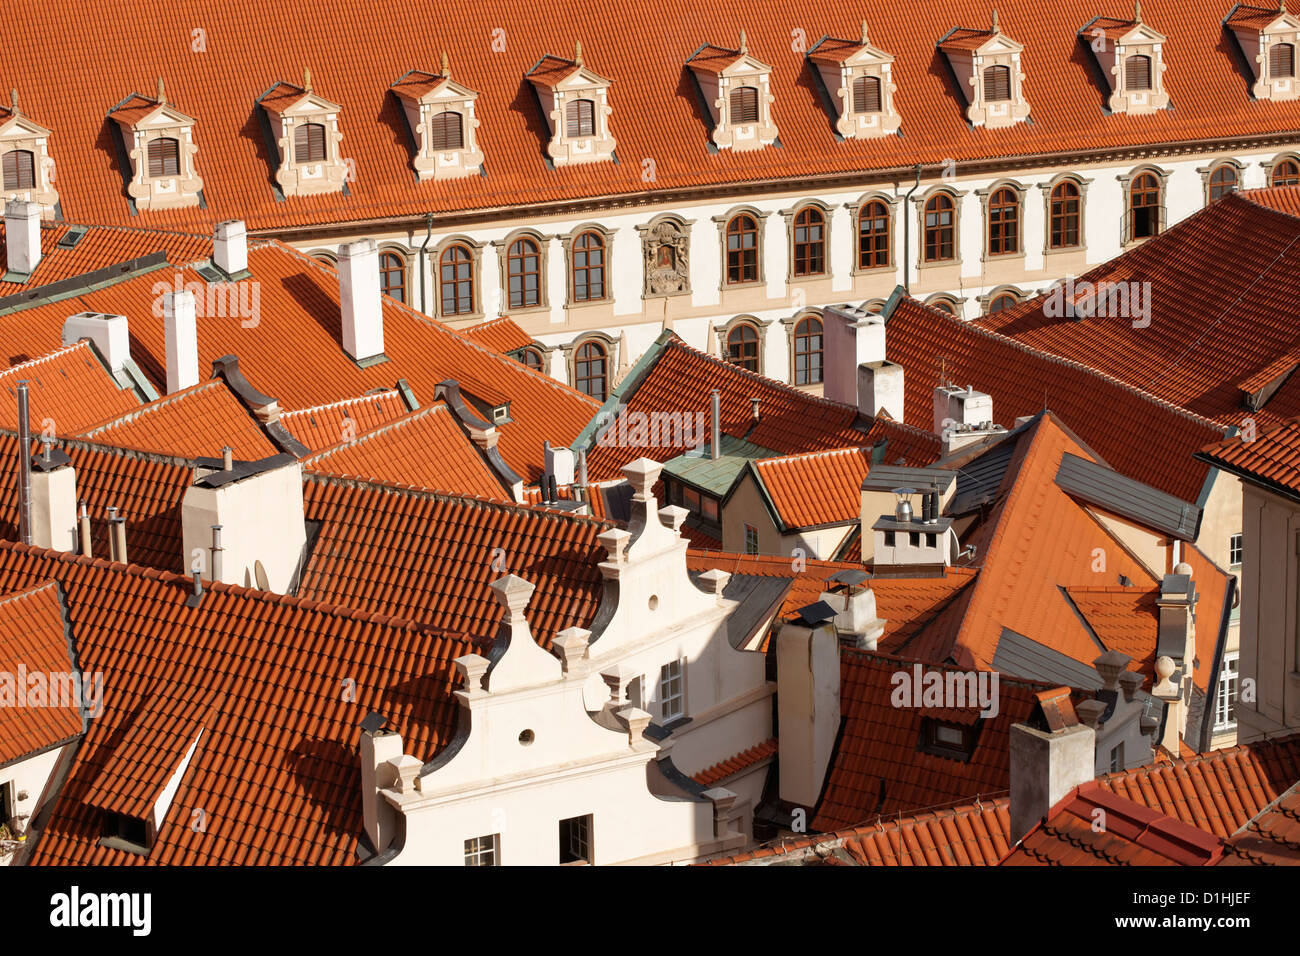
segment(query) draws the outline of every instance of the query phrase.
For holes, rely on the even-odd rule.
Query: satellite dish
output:
[[[254,572],[257,588],[266,591],[270,590],[269,583],[265,569],[260,560],[256,560],[254,567]]]

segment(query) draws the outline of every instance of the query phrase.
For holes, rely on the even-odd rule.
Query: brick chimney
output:
[[[8,272],[22,275],[30,275],[42,259],[40,228],[40,205],[16,199],[6,202],[4,214]]]
[[[195,298],[191,291],[168,291],[163,294],[163,303],[166,367],[166,392],[171,394],[198,384],[199,380],[199,364]]]
[[[827,398],[847,404],[856,404],[863,415],[874,417],[882,410],[899,423],[904,420],[904,368],[886,360],[885,319],[881,316],[846,304],[826,307],[823,312],[825,365],[823,395]]]
[[[245,223],[239,219],[218,223],[214,228],[212,263],[229,276],[233,276],[247,271],[248,266],[247,243],[247,234]]]
[[[366,366],[384,360],[383,322],[379,278],[377,245],[373,239],[367,238],[340,246],[338,261],[343,348],[357,363]]]
[[[825,602],[820,601],[797,612],[798,616],[782,625],[777,640],[778,711],[779,731],[782,746],[779,770],[779,795],[781,800],[812,808],[819,798],[840,725],[840,647],[835,625],[835,609]]]
[[[1038,693],[1039,701],[1029,719],[1035,726],[1016,724],[1011,727],[1009,744],[1010,756],[1010,839],[1016,844],[1036,825],[1047,816],[1051,808],[1075,788],[1094,779],[1096,734],[1092,728],[1080,722],[1070,702],[1069,687]]]

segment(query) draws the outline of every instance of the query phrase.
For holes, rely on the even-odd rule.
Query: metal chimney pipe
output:
[[[717,388],[711,391],[711,419],[710,442],[710,460],[716,460],[720,459],[720,434],[721,430],[720,419],[720,392]]]
[[[222,525],[215,525],[211,527],[212,533],[212,541],[210,567],[211,571],[210,578],[214,581],[221,581],[223,577],[223,549],[221,545]]]
[[[223,466],[224,470],[228,471],[233,468],[233,449],[229,446],[225,446],[222,450]]]
[[[27,379],[18,382],[17,405],[19,458],[18,487],[20,531],[20,541],[28,546],[32,544],[31,470],[30,453],[29,393]]]
[[[114,562],[118,562],[117,546],[117,542],[113,527],[117,514],[117,508],[113,506],[107,506],[106,511],[108,526],[108,537],[110,552],[110,560]]]
[[[92,557],[91,523],[86,500],[82,499],[80,503],[79,517],[80,547],[81,554],[87,557]]]
[[[582,500],[586,500],[588,480],[587,473],[587,466],[585,454],[585,449],[579,449],[577,456],[577,485],[581,490]]]

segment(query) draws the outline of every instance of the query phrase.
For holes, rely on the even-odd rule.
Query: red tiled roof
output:
[[[1300,782],[1272,803],[1229,840],[1221,865],[1230,866],[1265,865],[1300,865]]]
[[[65,697],[62,679],[55,683],[55,675],[75,675],[58,586],[49,580],[30,584],[23,590],[0,599],[0,669],[8,678],[7,698],[0,707],[0,766],[4,765],[81,735],[83,724],[79,702]],[[44,675],[47,679],[39,701],[29,694],[29,675]]]
[[[158,100],[148,98],[136,93],[132,93],[117,106],[108,113],[109,117],[127,124],[133,125],[156,111],[161,105]]]
[[[900,658],[841,648],[841,709],[843,724],[839,744],[829,768],[823,796],[811,825],[818,830],[832,830],[858,824],[870,818],[933,808],[1006,792],[1009,785],[1009,731],[1012,724],[1024,721],[1036,705],[1035,692],[1047,687],[1002,677],[998,684],[998,715],[983,720],[973,752],[966,762],[935,755],[919,749],[924,718],[937,716],[933,710],[893,706],[894,674],[912,671],[913,663]],[[978,707],[960,713],[977,720]],[[959,715],[947,709],[940,716],[947,721]],[[930,669],[945,670],[933,664]]]
[[[1002,865],[1021,866],[1137,865],[1142,866],[1167,865],[1213,866],[1223,855],[1224,841],[1197,828],[1113,794],[1093,782],[1077,788],[1053,808],[1046,821],[1039,824],[1024,837]],[[1104,819],[1104,825],[1097,826],[1098,819]]]
[[[788,530],[860,520],[861,504],[861,485],[870,470],[871,448],[845,448],[836,450],[757,460],[752,465],[777,513],[780,524]]]
[[[307,519],[322,524],[305,566],[299,596],[353,607],[369,613],[400,616],[451,631],[494,637],[500,608],[488,585],[507,571],[525,576],[536,588],[526,613],[534,636],[546,647],[556,632],[568,626],[590,626],[604,590],[597,565],[607,553],[596,537],[610,526],[594,518],[550,513],[520,506],[404,488],[305,475],[304,498]]]
[[[690,544],[692,548],[718,551],[722,551],[722,541],[699,528],[683,524],[680,530],[682,535]]]
[[[719,74],[746,56],[738,50],[709,44],[705,46],[688,58],[687,62],[692,68]]]
[[[395,92],[403,93],[415,98],[420,98],[447,81],[449,77],[439,74],[413,69],[390,87]]]
[[[26,282],[0,282],[0,296],[8,296],[55,282],[124,263],[152,253],[165,252],[168,263],[187,264],[210,258],[212,249],[210,237],[142,228],[137,221],[130,228],[107,226],[76,227],[87,231],[71,249],[59,248],[58,244],[74,227],[68,223],[43,222],[40,231],[42,258]],[[0,222],[0,276],[8,269],[7,245],[4,241],[4,225]],[[56,188],[65,188],[60,180]]]
[[[354,398],[317,406],[282,413],[280,420],[293,437],[312,450],[321,451],[332,447],[340,442],[367,432],[404,416],[411,411],[397,389],[383,389]]]
[[[509,500],[507,492],[476,447],[465,434],[447,404],[439,402],[425,407],[358,437],[304,459],[303,468],[316,474],[358,478],[471,496]]]
[[[505,356],[498,355],[387,297],[383,302],[385,362],[361,369],[342,348],[338,275],[310,257],[273,242],[249,248],[250,279],[225,285],[228,302],[257,303],[257,315],[205,315],[199,320],[198,344],[201,369],[229,353],[239,356],[241,372],[262,391],[277,398],[282,409],[308,408],[350,398],[405,377],[416,395],[432,398],[441,380],[462,378],[488,383],[511,398],[511,422],[499,425],[501,454],[513,469],[530,482],[540,476],[543,443],[569,446],[599,407],[594,400]],[[126,315],[130,320],[132,357],[155,385],[165,385],[164,323],[152,314],[157,282],[169,288],[178,274],[182,283],[207,284],[197,272],[187,269],[175,274],[159,271],[97,289],[69,299],[0,316],[0,333],[17,349],[40,354],[59,344],[64,318],[81,310]],[[85,426],[104,418],[102,410]]]
[[[357,862],[358,835],[362,832],[361,792],[358,785],[358,725],[373,710],[386,715],[407,751],[430,759],[452,737],[458,706],[450,692],[458,682],[451,660],[472,651],[482,653],[485,646],[401,621],[295,598],[217,584],[209,586],[199,608],[185,606],[191,587],[182,576],[52,553],[0,541],[0,591],[21,590],[50,579],[58,580],[64,593],[81,668],[106,674],[105,714],[92,720],[47,824],[35,844],[33,863],[78,865],[125,864],[342,865]],[[144,743],[147,734],[132,731],[137,714],[164,716],[187,700],[206,702],[205,694],[225,692],[203,718],[204,731],[148,857],[101,845],[102,813],[82,799],[108,769],[135,755],[155,778],[145,753],[129,754],[122,749],[129,740]],[[135,794],[146,790],[138,782],[123,795],[136,808]],[[166,759],[191,741],[165,745]],[[338,691],[346,679],[355,690],[355,700]],[[199,811],[205,825],[191,826]]]
[[[987,29],[958,28],[953,30],[938,43],[938,48],[945,51],[968,52],[976,50],[983,46],[995,36],[994,31]]]
[[[762,761],[772,757],[777,753],[778,743],[774,737],[694,774],[693,779],[702,786],[713,787],[730,777],[754,766]]]
[[[1247,416],[1256,418],[1263,429],[1300,413],[1300,376],[1292,376],[1255,412],[1243,407],[1244,384],[1295,353],[1300,321],[1300,218],[1274,207],[1282,196],[1293,206],[1300,187],[1267,190],[1257,200],[1252,193],[1231,194],[1135,248],[1083,274],[1074,283],[1150,283],[1150,325],[1135,327],[1132,317],[1053,318],[1044,312],[1049,300],[1041,296],[1007,314],[995,313],[980,320],[980,324],[1033,348],[1077,361],[1200,417],[1239,427]],[[1108,402],[1100,416],[1117,431]],[[1140,432],[1144,444],[1155,432],[1149,426]],[[1197,288],[1194,303],[1183,292],[1188,288]],[[1279,369],[1279,374],[1300,363],[1299,359]],[[1051,395],[1048,405],[1063,412]]]
[[[995,866],[1010,850],[1009,798],[1001,797],[993,800],[894,819],[879,818],[874,824],[812,836],[790,838],[723,859],[708,861],[708,865],[763,865],[796,861],[805,864],[815,864],[833,857],[843,864],[868,866]]]
[[[0,372],[0,391],[4,407],[0,414],[0,426],[17,429],[17,384],[25,379],[28,383],[30,425],[33,435],[48,431],[58,435],[70,435],[103,418],[105,413],[121,414],[140,405],[133,391],[121,389],[88,343],[80,342],[13,365]]]
[[[1070,598],[1091,629],[1108,649],[1119,651],[1132,657],[1127,669],[1141,672],[1150,679],[1153,675],[1158,633],[1158,590],[1109,585],[1105,586],[1075,586],[1065,588]]]
[[[562,58],[547,54],[540,59],[525,73],[529,79],[547,85],[552,86],[563,81],[581,68],[575,60]]]
[[[117,415],[79,433],[78,437],[107,445],[186,458],[220,457],[224,447],[229,446],[235,459],[253,461],[279,453],[280,448],[270,440],[244,404],[218,378],[172,393],[146,405],[136,407],[124,415]]]
[[[496,352],[504,354],[523,348],[533,343],[532,337],[510,318],[505,316],[501,316],[495,319],[485,321],[461,330],[461,334]]]
[[[905,418],[909,423],[930,425],[933,418],[933,392],[941,362],[949,381],[972,385],[992,396],[995,421],[1010,428],[1018,417],[1033,415],[1046,408],[1054,412],[1116,471],[1187,501],[1197,501],[1209,470],[1191,459],[1193,451],[1222,436],[1224,428],[1083,365],[1078,359],[1056,357],[903,297],[888,319],[887,358],[905,367]]]
[[[1257,437],[1252,441],[1245,441],[1240,435],[1207,446],[1201,450],[1200,457],[1259,484],[1296,495],[1300,493],[1300,417],[1288,421]]]
[[[1099,16],[1092,20],[1080,32],[1090,43],[1095,37],[1098,31],[1110,40],[1118,40],[1130,33],[1138,22],[1131,18],[1125,19],[1103,16]]]
[[[1232,13],[1224,21],[1227,26],[1259,30],[1266,27],[1276,20],[1281,14],[1277,7],[1263,7],[1238,3],[1233,9]]]

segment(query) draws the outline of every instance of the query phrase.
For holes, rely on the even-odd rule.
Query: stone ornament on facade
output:
[[[585,66],[581,43],[577,41],[573,58],[568,60],[547,54],[525,74],[538,96],[551,135],[545,151],[555,167],[612,160],[616,144],[608,122],[613,110],[607,102],[611,81]]]
[[[480,174],[485,155],[478,146],[476,131],[481,122],[475,117],[477,92],[452,80],[448,57],[444,50],[440,73],[411,70],[392,85],[391,89],[401,102],[408,125],[417,144],[417,149],[412,164],[420,180],[461,178]]]
[[[1300,92],[1296,77],[1295,51],[1300,42],[1300,18],[1289,12],[1284,0],[1277,10],[1270,10],[1242,3],[1235,6],[1224,24],[1233,32],[1256,81],[1251,85],[1251,96],[1256,99],[1283,101],[1296,99]]]
[[[1137,1],[1132,19],[1122,20],[1109,17],[1097,17],[1083,27],[1080,33],[1096,58],[1109,85],[1110,93],[1106,105],[1111,113],[1149,114],[1168,107],[1170,98],[1163,85],[1164,64],[1161,51],[1167,38],[1143,22],[1140,1]]]
[[[638,226],[637,230],[641,233],[644,269],[644,293],[645,297],[677,295],[690,292],[690,247],[689,224],[675,217],[661,217],[647,227]]]
[[[863,20],[860,41],[852,41],[826,37],[807,54],[838,110],[835,119],[835,131],[845,139],[881,137],[896,132],[901,125],[901,117],[894,108],[893,95],[898,88],[892,79],[894,56],[870,44],[867,23]]]
[[[1029,118],[1030,107],[1023,97],[1022,86],[1024,75],[1020,69],[1023,46],[1001,31],[997,10],[993,9],[991,29],[985,30],[954,28],[938,44],[958,79],[961,91],[968,104],[966,115],[972,126],[994,129],[1008,127]]]

